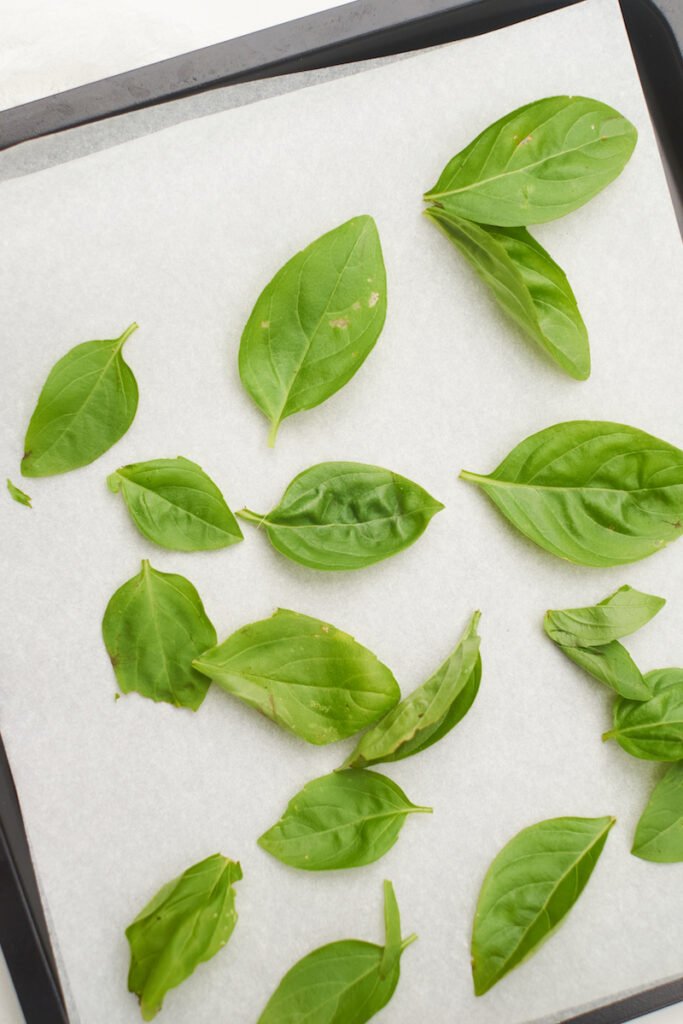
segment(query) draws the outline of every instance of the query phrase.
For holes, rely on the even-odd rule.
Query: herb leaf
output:
[[[216,632],[208,618],[196,589],[187,579],[179,575],[162,573],[152,568],[147,560],[143,560],[141,571],[114,593],[105,611],[102,628],[104,641],[122,693],[135,691],[155,701],[163,701],[197,710],[206,695],[210,682],[192,667],[192,659],[216,641]]]
[[[472,967],[475,995],[483,995],[508,972],[518,965],[552,934],[581,894],[593,870],[615,818],[580,818],[564,817],[541,821],[521,831],[502,848],[490,866],[481,888],[474,919],[472,942]]]
[[[683,515],[683,451],[635,428],[611,422],[579,420],[556,424],[531,436],[518,445],[488,477],[462,470],[460,477],[478,484],[511,522],[530,539],[557,556],[579,564],[602,567],[622,564],[645,558],[681,535]]]
[[[402,551],[418,539],[434,515],[444,507],[417,484],[391,471],[370,465],[348,462],[329,462],[315,465],[300,473],[288,486],[278,506],[264,516],[244,509],[235,514],[264,527],[273,546],[285,556],[302,565],[319,570],[348,570],[366,567]]]
[[[7,480],[7,487],[10,494],[14,501],[26,506],[32,508],[30,496],[15,486],[8,477]]]
[[[269,445],[273,446],[280,421],[296,412],[313,408],[344,386],[361,366],[379,337],[386,316],[386,278],[379,237],[374,220],[369,216],[358,216],[318,238],[286,263],[261,293],[242,335],[239,357],[239,372],[244,387],[271,422]]]
[[[122,347],[138,325],[133,322],[118,339],[89,341],[74,347],[54,365],[48,376],[29,424],[25,440],[25,453],[21,465],[22,476],[39,477],[63,473],[92,462],[119,440],[131,425],[137,408],[138,390],[135,378],[122,356]]]
[[[621,698],[615,702],[613,716],[614,728],[603,735],[603,740],[614,738],[625,751],[638,758],[657,761],[675,761],[683,759],[683,669],[669,668],[648,672],[643,678],[653,694],[647,701],[635,701]]]
[[[189,868],[180,876],[164,885],[155,896],[140,912],[125,932],[131,948],[128,990],[139,995],[142,1018],[148,1022],[158,1013],[168,990],[180,984],[193,972],[197,965],[213,957],[229,940],[237,921],[233,884],[243,878],[240,864],[216,854]]]
[[[645,809],[637,825],[631,852],[641,859],[663,863],[683,862],[683,760],[671,766],[666,774],[655,788]]]
[[[431,808],[414,806],[394,782],[378,773],[357,769],[348,769],[312,780],[290,801],[281,819],[257,840],[260,846],[285,864],[310,871],[358,867],[374,862],[386,853],[395,842],[408,814],[419,812],[431,813]]]
[[[218,488],[198,465],[180,456],[175,459],[159,459],[123,466],[107,478],[108,487],[114,494],[121,490],[134,523],[148,539],[168,549],[186,551],[222,549],[243,539],[241,530]]]
[[[618,176],[628,161],[636,144],[637,132],[633,125],[615,110],[593,99],[575,96],[553,96],[522,106],[496,121],[448,163],[436,184],[425,196],[426,201],[436,201],[459,216],[477,222],[507,226],[518,226],[544,222],[560,217],[580,207]]]

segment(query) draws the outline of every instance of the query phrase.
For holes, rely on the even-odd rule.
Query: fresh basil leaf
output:
[[[26,506],[32,508],[30,496],[15,486],[8,477],[7,480],[7,487],[10,494],[14,501]]]
[[[376,861],[393,846],[408,814],[418,812],[431,813],[433,809],[414,805],[394,782],[378,773],[357,769],[348,769],[312,780],[290,801],[281,819],[258,839],[259,846],[289,866],[313,871],[357,867]]]
[[[481,673],[481,660],[479,654],[480,638],[476,632],[481,613],[475,611],[461,640],[441,666],[432,676],[392,710],[363,736],[342,767],[360,768],[377,763],[397,761],[426,749],[447,733],[464,715],[471,705],[478,690]]]
[[[594,868],[610,829],[615,822],[615,817],[589,818],[560,817],[539,822],[521,831],[503,847],[491,864],[482,885],[475,913],[472,940],[472,966],[475,994],[480,997],[551,936],[581,894]]]
[[[286,263],[259,296],[242,335],[239,356],[239,371],[243,386],[271,422],[268,444],[273,447],[280,422],[294,413],[313,408],[334,394],[350,380],[370,353],[380,335],[386,315],[386,277],[379,237],[374,220],[369,216],[358,216],[318,238]]]
[[[614,109],[596,100],[575,96],[553,96],[522,106],[496,121],[448,163],[436,184],[424,197],[428,201],[436,201],[459,216],[477,222],[507,226],[521,226],[549,221],[575,210],[593,197],[620,174],[633,152],[637,138],[636,128]]]
[[[560,645],[564,654],[595,678],[612,689],[618,694],[631,700],[642,701],[649,699],[651,692],[640,671],[625,648],[617,640],[610,643],[589,647],[583,647],[567,645]]]
[[[655,788],[645,809],[637,825],[631,852],[641,859],[663,863],[683,862],[683,761],[679,761],[671,766],[666,774]]]
[[[107,478],[108,487],[114,493],[121,491],[132,518],[138,528],[148,539],[168,549],[186,551],[222,549],[243,539],[241,530],[218,488],[198,465],[178,455],[177,459],[159,459],[123,466]]]
[[[437,205],[424,210],[470,264],[479,276],[491,289],[498,303],[532,339],[540,345],[562,369],[578,380],[586,380],[590,374],[590,355],[588,335],[574,295],[565,274],[525,228],[503,228],[466,221]]]
[[[462,471],[460,477],[478,484],[511,522],[530,539],[557,556],[579,564],[602,567],[623,564],[645,558],[681,535],[683,512],[683,451],[635,428],[611,422],[579,420],[556,424],[527,438],[488,476]]]
[[[683,759],[683,669],[669,668],[648,672],[643,678],[653,694],[647,701],[635,701],[621,698],[615,702],[613,714],[613,729],[603,734],[603,740],[614,738],[625,751],[638,758],[657,761],[677,761]]]
[[[130,427],[137,409],[138,391],[136,380],[122,356],[122,347],[138,325],[133,322],[118,339],[89,341],[74,347],[54,365],[41,392],[27,430],[21,473],[27,477],[39,477],[63,473],[90,463],[110,448]]]
[[[263,516],[244,508],[235,514],[265,528],[270,541],[277,550],[299,564],[319,570],[348,570],[366,567],[404,550],[419,538],[434,515],[445,507],[417,484],[388,470],[365,464],[346,462],[331,462],[317,464],[300,473],[288,486],[278,506]]]
[[[122,693],[135,691],[155,701],[163,701],[197,710],[206,695],[210,682],[192,667],[192,659],[216,642],[216,632],[208,618],[196,589],[188,580],[179,575],[162,573],[152,568],[148,560],[143,560],[140,573],[117,590],[109,601],[102,624],[104,641]]]
[[[401,954],[418,936],[413,935],[402,941],[400,935],[400,918],[392,884],[385,880],[384,885],[386,938],[384,947],[357,940],[342,940],[320,947],[297,962],[282,979],[256,1024],[364,1024],[390,1001],[399,979]]]
[[[132,950],[127,988],[139,996],[142,1019],[151,1021],[161,1008],[166,993],[189,977],[198,965],[214,956],[229,940],[237,922],[233,884],[243,878],[240,864],[216,854],[188,868],[181,876],[165,884],[136,917],[125,933]]]

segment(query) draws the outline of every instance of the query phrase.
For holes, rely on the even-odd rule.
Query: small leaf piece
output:
[[[360,768],[379,763],[396,761],[424,750],[439,740],[459,722],[471,705],[478,690],[481,673],[481,660],[479,654],[480,638],[476,632],[481,613],[475,611],[462,638],[446,660],[433,675],[392,710],[364,735],[343,766]]]
[[[290,801],[280,821],[261,836],[257,842],[263,849],[284,863],[297,868],[311,871],[359,867],[376,861],[393,846],[408,814],[418,812],[431,813],[431,808],[414,806],[394,782],[378,773],[356,769],[349,769],[312,780]]]
[[[109,602],[103,620],[103,638],[122,693],[135,691],[155,701],[163,701],[197,710],[206,695],[210,682],[192,667],[192,659],[216,642],[216,632],[208,618],[196,589],[187,579],[179,575],[162,573],[152,568],[147,560],[143,560],[141,572],[118,589]]]
[[[639,858],[653,862],[670,863],[683,861],[683,760],[672,765],[653,791],[649,801],[637,825],[631,852]]]
[[[369,216],[358,216],[318,238],[286,263],[261,293],[242,335],[239,356],[239,371],[243,386],[271,422],[269,445],[273,446],[280,422],[294,413],[315,407],[344,386],[364,362],[380,335],[386,315],[386,278],[379,237],[374,220]]]
[[[25,452],[21,465],[22,476],[40,477],[63,473],[90,463],[100,456],[122,437],[132,423],[138,405],[138,390],[135,378],[122,356],[122,347],[138,325],[133,322],[118,339],[89,341],[74,347],[54,365],[48,376],[29,424],[25,440]]]
[[[347,462],[329,462],[315,465],[300,473],[288,486],[278,506],[264,516],[244,509],[235,514],[265,528],[272,545],[288,558],[305,566],[321,570],[348,570],[366,567],[404,550],[419,538],[434,515],[444,507],[417,484],[391,471],[370,465]]]
[[[164,885],[125,931],[131,950],[128,989],[139,996],[141,1013],[144,1020],[149,1021],[157,1014],[168,991],[185,980],[199,964],[210,959],[228,942],[237,922],[233,884],[243,878],[240,864],[216,854],[189,868],[180,876]]]
[[[32,508],[30,496],[15,486],[8,477],[7,480],[7,487],[10,494],[14,501],[26,506]]]
[[[668,668],[648,672],[643,678],[653,694],[647,701],[635,701],[621,698],[615,702],[613,714],[614,728],[603,735],[603,740],[614,738],[627,753],[642,759],[669,762],[683,759],[683,669]]]
[[[159,459],[123,466],[107,478],[108,487],[114,494],[121,490],[132,518],[141,533],[156,544],[169,549],[183,551],[214,550],[226,547],[243,539],[241,530],[218,488],[198,465],[178,455],[177,459]]]
[[[539,945],[550,937],[581,894],[594,868],[615,818],[582,818],[562,817],[539,822],[521,831],[506,844],[491,863],[481,888],[475,913],[472,940],[472,967],[475,995],[483,995],[507,973],[530,955]]]

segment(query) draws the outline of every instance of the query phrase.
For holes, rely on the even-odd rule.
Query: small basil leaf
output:
[[[610,422],[577,420],[553,425],[523,440],[488,477],[462,470],[460,477],[478,484],[503,513],[523,534],[551,553],[578,564],[602,567],[622,564],[645,558],[681,535],[683,514],[683,451],[633,427]]]
[[[138,390],[135,378],[122,356],[122,347],[138,325],[130,325],[118,339],[89,341],[74,347],[54,365],[41,392],[27,431],[21,473],[27,477],[39,477],[63,473],[91,463],[118,441],[131,425],[137,408]]]
[[[671,766],[666,774],[655,788],[645,809],[637,825],[631,852],[641,859],[663,863],[683,862],[683,760]]]
[[[330,624],[293,611],[279,609],[271,618],[253,623],[237,631],[221,644],[205,652],[192,663],[194,667],[229,692],[285,728],[313,744],[324,744],[346,738],[371,724],[395,705],[400,696],[399,688],[390,670],[352,637]]]
[[[567,644],[566,634],[570,634],[577,645],[584,647],[598,646],[608,644],[634,632],[649,622],[665,605],[665,599],[639,591],[629,586],[622,586],[613,594],[593,606],[547,611],[544,626],[549,637],[559,644]]]
[[[144,1020],[149,1021],[158,1013],[168,990],[178,985],[192,974],[197,965],[210,959],[228,942],[237,922],[233,884],[243,878],[240,864],[216,854],[189,868],[180,876],[164,885],[155,896],[142,910],[126,930],[131,952],[128,989],[139,996],[141,1013]]]
[[[348,570],[366,567],[404,550],[419,538],[434,515],[444,507],[417,484],[388,470],[365,464],[346,462],[331,462],[314,465],[297,476],[288,486],[278,506],[263,516],[243,508],[237,515],[264,527],[273,546],[285,556],[302,565],[319,570]]]
[[[462,219],[439,207],[430,207],[425,212],[437,225],[490,288],[499,304],[533,340],[539,344],[559,366],[577,380],[586,380],[590,374],[590,354],[588,336],[572,290],[564,272],[524,228],[505,228],[478,224]]]
[[[492,862],[482,885],[475,913],[472,940],[472,971],[476,996],[483,995],[507,973],[523,961],[550,937],[581,894],[594,868],[615,817],[585,818],[562,817],[539,822],[523,830],[505,845]]]
[[[313,408],[335,393],[348,382],[366,359],[379,337],[386,316],[386,278],[379,237],[374,220],[369,216],[358,216],[317,239],[287,262],[261,293],[242,335],[239,356],[239,372],[244,387],[271,422],[269,445],[273,446],[280,421],[297,412]]]
[[[218,488],[197,464],[180,456],[175,459],[159,459],[123,466],[107,478],[108,487],[114,494],[121,490],[132,518],[141,533],[155,543],[172,550],[191,551],[220,549],[244,539],[241,530]]]
[[[683,669],[669,668],[648,672],[643,678],[653,694],[647,701],[635,701],[622,698],[615,702],[613,716],[614,728],[603,735],[603,740],[614,738],[625,751],[638,758],[657,761],[677,761],[683,759]]]
[[[608,686],[621,696],[632,700],[641,701],[649,699],[651,692],[640,671],[625,648],[617,640],[607,644],[590,647],[583,647],[560,644],[562,651],[573,661],[599,681]]]
[[[109,602],[103,620],[103,638],[122,693],[135,691],[155,701],[163,701],[197,710],[205,696],[210,682],[192,667],[192,659],[216,641],[216,631],[206,615],[200,598],[194,586],[182,576],[160,572],[152,568],[147,560],[143,560],[140,573],[117,590]]]
[[[635,127],[614,109],[596,100],[575,96],[553,96],[522,106],[496,121],[448,163],[436,184],[425,196],[426,201],[438,201],[449,210],[472,221],[507,226],[519,226],[549,221],[573,211],[593,197],[620,174],[632,154],[637,138]]]
[[[418,812],[431,813],[431,808],[414,806],[394,782],[378,773],[356,769],[348,769],[310,781],[290,802],[280,821],[261,836],[257,842],[263,849],[284,863],[294,867],[313,871],[357,867],[374,862],[386,853],[395,842],[408,814]]]
[[[22,491],[13,484],[9,478],[7,478],[7,487],[10,494],[14,501],[31,508],[31,497]]]
[[[462,638],[446,660],[432,676],[392,710],[364,735],[343,766],[361,768],[368,765],[399,760],[428,748],[450,730],[464,715],[473,701],[478,689],[481,672],[481,661],[479,655],[480,638],[476,632],[481,613],[475,612]]]

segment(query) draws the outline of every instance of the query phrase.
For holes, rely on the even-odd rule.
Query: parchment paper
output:
[[[93,337],[116,337],[133,318],[142,325],[125,350],[141,389],[136,422],[118,445],[93,465],[60,477],[25,482],[34,510],[4,500],[2,507],[4,660],[0,725],[14,772],[74,1022],[128,1024],[140,1019],[135,998],[126,992],[128,951],[123,929],[163,883],[215,850],[242,861],[244,879],[236,888],[240,920],[228,947],[165,998],[165,1024],[253,1024],[284,972],[308,950],[344,936],[382,942],[381,880],[394,881],[405,930],[421,937],[405,954],[398,991],[377,1021],[494,1024],[551,1021],[681,973],[683,866],[649,864],[628,854],[636,822],[663,767],[632,758],[599,736],[610,724],[611,695],[565,659],[541,632],[544,610],[597,601],[624,583],[667,597],[665,610],[626,644],[643,670],[682,663],[683,543],[621,570],[597,570],[564,564],[520,537],[476,489],[456,479],[461,467],[488,473],[524,436],[562,419],[601,418],[629,422],[681,446],[681,246],[645,106],[616,1],[593,0],[539,19],[347,78],[194,121],[1,185],[3,350],[2,465],[18,485],[24,430],[46,373],[66,348]],[[284,867],[254,844],[302,784],[337,767],[353,743],[311,748],[214,688],[196,714],[129,695],[120,700],[100,633],[101,616],[112,592],[138,571],[143,556],[162,571],[181,572],[196,585],[221,637],[283,605],[327,620],[352,633],[392,668],[405,693],[424,680],[453,647],[474,607],[482,608],[483,679],[476,705],[452,734],[429,751],[385,769],[414,802],[434,806],[434,816],[413,816],[386,857],[362,870],[309,874]],[[589,94],[617,107],[639,127],[639,145],[621,177],[582,209],[534,232],[568,273],[590,332],[594,372],[585,384],[568,379],[519,335],[445,239],[420,214],[422,194],[452,155],[496,118],[524,102],[556,93]],[[371,568],[347,574],[316,573],[284,560],[246,523],[244,543],[221,552],[182,554],[157,549],[136,533],[121,499],[106,491],[105,475],[126,462],[179,454],[198,461],[222,488],[230,505],[268,511],[296,472],[320,460],[347,459],[385,465],[419,482],[447,505],[412,549]],[[326,404],[283,423],[274,452],[266,448],[267,423],[239,385],[236,357],[241,330],[260,290],[291,253],[356,213],[371,213],[378,223],[388,272],[389,312],[382,339],[354,380]],[[496,851],[521,828],[548,816],[608,814],[619,818],[589,885],[555,937],[482,999],[473,998],[469,965],[470,924],[481,880]]]

